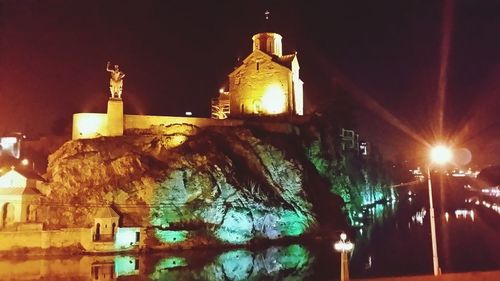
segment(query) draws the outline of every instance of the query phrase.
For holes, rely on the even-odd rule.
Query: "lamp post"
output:
[[[348,256],[348,253],[354,248],[354,244],[351,242],[347,240],[347,236],[345,233],[341,233],[340,238],[341,239],[334,244],[334,249],[339,252],[341,253],[341,281],[345,281],[349,280]]]
[[[436,230],[435,223],[435,216],[433,204],[432,183],[431,178],[430,165],[433,163],[440,164],[444,164],[450,161],[452,157],[452,154],[450,149],[444,146],[439,145],[431,149],[430,154],[431,163],[427,167],[428,186],[429,200],[430,225],[431,229],[432,254],[433,266],[433,270],[434,276],[440,275],[440,271],[439,264],[437,248]]]

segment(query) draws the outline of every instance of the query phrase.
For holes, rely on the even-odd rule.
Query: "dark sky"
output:
[[[423,146],[387,122],[367,101],[375,102],[421,137],[432,142],[437,133],[436,108],[443,33],[443,1],[405,0],[401,1],[84,1],[0,1],[0,132],[23,131],[34,134],[49,134],[58,120],[70,119],[74,112],[105,112],[109,77],[105,69],[108,60],[119,65],[126,74],[124,85],[125,111],[132,114],[178,115],[190,110],[199,116],[208,116],[210,99],[214,97],[239,57],[243,59],[251,50],[251,35],[264,30],[263,14],[266,9],[271,10],[272,28],[283,36],[284,53],[298,51],[307,108],[311,110],[331,99],[334,80],[349,84],[360,106],[357,122],[362,137],[376,143],[389,158],[403,153],[407,159],[419,159]],[[451,5],[449,54],[443,134],[458,147],[466,147],[471,151],[474,164],[482,165],[500,162],[500,0],[455,0]]]

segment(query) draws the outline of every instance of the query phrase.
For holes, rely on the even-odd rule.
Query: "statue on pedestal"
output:
[[[114,65],[114,69],[110,69],[110,63],[108,60],[106,70],[111,73],[110,82],[110,86],[111,98],[114,98],[121,99],[123,84],[123,79],[125,76],[125,74],[119,70],[119,66],[118,65]]]

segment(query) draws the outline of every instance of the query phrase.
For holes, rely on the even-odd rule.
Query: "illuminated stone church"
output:
[[[77,113],[73,115],[72,139],[86,139],[104,136],[121,136],[129,130],[142,129],[147,129],[153,126],[179,124],[189,124],[200,127],[213,126],[236,126],[244,124],[246,118],[252,116],[273,116],[294,117],[303,115],[303,83],[299,76],[299,65],[296,53],[282,55],[282,36],[276,33],[266,32],[253,35],[253,50],[228,76],[228,89],[221,89],[219,96],[211,101],[211,118],[202,118],[182,116],[157,116],[124,114],[123,107],[122,92],[124,75],[115,64],[115,69],[110,69],[108,63],[106,70],[111,73],[110,88],[111,94],[106,113]]]
[[[303,115],[303,83],[299,76],[299,65],[296,53],[282,55],[282,36],[276,33],[266,32],[257,34],[252,37],[253,43],[253,50],[228,76],[228,89],[221,89],[219,97],[212,101],[212,118],[218,119],[233,118],[239,118],[252,115],[265,116],[277,116],[282,115],[286,116]]]

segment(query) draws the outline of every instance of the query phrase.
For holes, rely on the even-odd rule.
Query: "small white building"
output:
[[[127,250],[138,248],[141,244],[141,233],[143,230],[139,227],[124,227],[119,225],[120,221],[120,216],[111,206],[101,207],[96,210],[94,217],[94,224],[92,228],[92,249],[86,249],[93,252],[111,252]]]
[[[43,178],[33,173],[23,172],[16,171],[13,166],[10,171],[0,174],[0,228],[3,228],[11,226],[17,223],[34,223],[37,219],[37,208],[39,203],[40,193],[36,188],[37,182],[43,181]]]
[[[115,237],[119,224],[119,220],[120,216],[110,207],[103,207],[98,209],[94,217],[94,221],[93,238],[94,241],[101,241],[105,242],[114,241]]]

